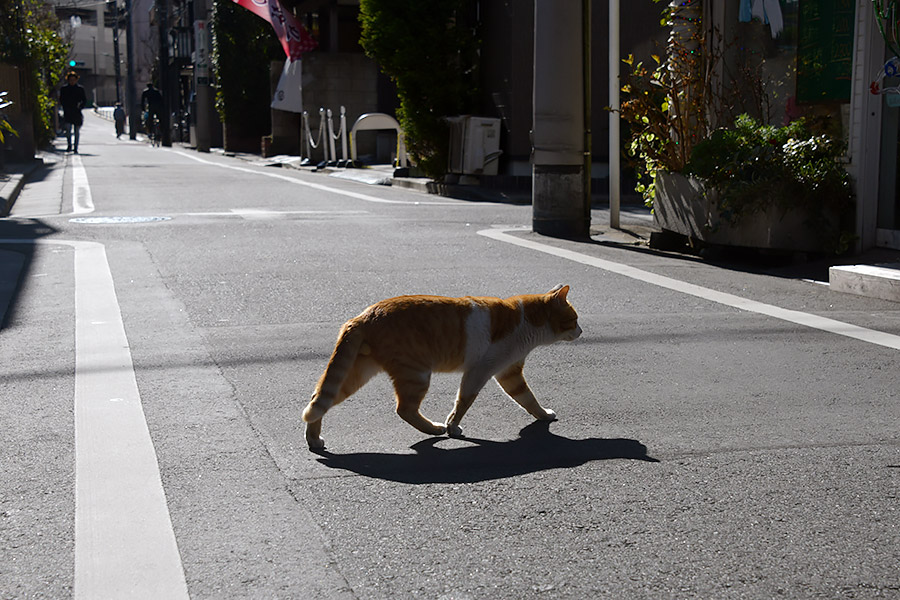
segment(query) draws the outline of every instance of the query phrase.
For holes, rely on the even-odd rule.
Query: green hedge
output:
[[[212,59],[215,75],[216,97],[216,108],[223,123],[230,129],[239,131],[241,136],[258,140],[262,136],[271,133],[270,108],[271,99],[269,70],[271,60],[285,60],[283,50],[270,24],[231,0],[215,0],[213,4],[212,21],[213,48]]]
[[[0,0],[0,63],[6,63],[22,68],[25,73],[26,89],[23,110],[33,113],[35,140],[39,147],[46,146],[55,136],[53,115],[56,105],[56,89],[64,74],[66,60],[70,46],[60,36],[58,19],[50,6],[38,0]]]
[[[361,44],[368,55],[376,60],[385,74],[395,82],[400,102],[397,117],[406,135],[407,148],[418,166],[426,175],[437,178],[446,173],[449,132],[445,117],[471,113],[476,105],[478,76],[478,52],[480,44],[476,19],[476,3],[472,0],[443,0],[439,2],[424,2],[420,0],[360,0]]]

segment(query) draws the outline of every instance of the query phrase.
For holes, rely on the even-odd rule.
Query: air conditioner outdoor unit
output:
[[[502,152],[499,148],[500,138],[500,119],[494,118],[485,118],[466,115],[447,118],[451,128],[450,137],[450,143],[448,172],[465,175],[496,175],[498,171],[498,159]]]

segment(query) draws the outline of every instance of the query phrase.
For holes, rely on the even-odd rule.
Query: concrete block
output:
[[[831,290],[893,301],[900,302],[900,262],[880,265],[860,265],[834,266],[829,269],[829,279]]]

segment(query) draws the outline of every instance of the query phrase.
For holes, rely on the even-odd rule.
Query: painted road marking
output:
[[[96,242],[4,239],[1,244],[65,245],[74,248],[75,300],[75,575],[74,598],[79,599],[110,598],[188,598],[186,582],[161,480],[156,456],[143,411],[128,343],[104,246]]]
[[[531,231],[526,229],[516,228],[480,230],[477,234],[499,241],[541,252],[625,276],[630,278],[746,311],[765,315],[789,322],[894,349],[900,350],[900,336],[895,335],[803,312],[787,309],[688,283],[619,263],[556,247],[518,236],[510,235],[510,231]]]
[[[411,201],[387,199],[311,182],[268,171],[253,169],[201,159],[193,154],[173,150],[169,150],[176,154],[207,165],[278,179],[294,184],[326,192],[340,195],[368,202],[384,204],[443,206],[467,206],[490,205],[490,203],[479,203],[475,204],[458,201]]]
[[[351,216],[365,214],[369,211],[280,211],[263,209],[245,208],[230,209],[233,216],[238,216],[246,220],[269,220],[294,216],[320,217],[331,216]]]
[[[79,155],[75,154],[71,155],[73,172],[73,205],[72,214],[84,214],[93,212],[95,210],[85,168]]]
[[[325,216],[352,216],[370,214],[368,211],[360,210],[291,210],[283,211],[279,210],[257,209],[247,208],[245,209],[232,209],[228,211],[206,212],[195,212],[175,213],[175,216],[184,216],[203,217],[222,216],[246,218],[247,215],[274,218],[293,216],[308,216],[312,217]]]

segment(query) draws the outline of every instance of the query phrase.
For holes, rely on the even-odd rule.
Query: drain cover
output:
[[[121,224],[142,223],[164,221],[171,220],[171,217],[159,216],[110,216],[108,217],[79,217],[70,219],[70,222],[86,224]]]

